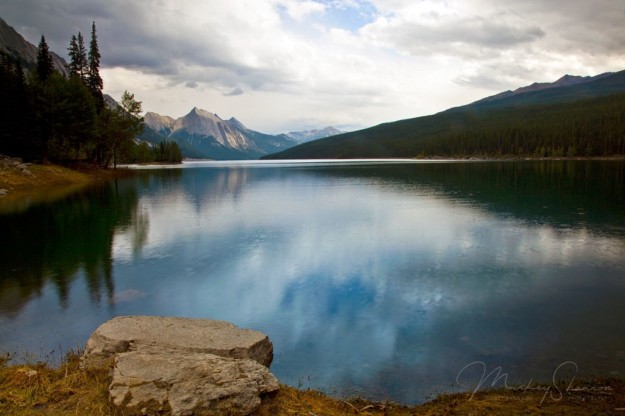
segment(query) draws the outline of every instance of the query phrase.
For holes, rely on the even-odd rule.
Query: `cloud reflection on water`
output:
[[[619,327],[614,316],[621,316],[625,309],[609,293],[622,292],[624,239],[601,235],[586,227],[560,227],[547,223],[534,223],[485,208],[479,200],[451,195],[430,184],[396,182],[385,178],[325,176],[304,170],[256,169],[237,168],[204,172],[200,178],[183,177],[181,186],[157,195],[147,194],[139,199],[139,207],[150,217],[150,231],[139,263],[128,257],[128,234],[117,235],[114,251],[119,278],[137,282],[150,275],[146,295],[134,309],[152,313],[219,318],[268,332],[276,347],[275,373],[285,382],[339,390],[363,387],[365,395],[415,402],[437,389],[447,389],[461,367],[475,359],[490,359],[494,365],[506,366],[519,377],[540,377],[550,373],[554,360],[575,358],[591,366],[597,364],[587,357],[603,347],[609,356],[618,345],[602,346],[578,336],[587,330],[600,336]],[[602,330],[593,329],[593,323],[574,318],[593,314],[605,324]],[[603,299],[612,310],[597,313],[597,299]],[[611,362],[600,368],[606,371],[616,365]],[[595,292],[597,297],[588,299],[588,292]],[[563,338],[571,341],[571,346],[560,342]]]

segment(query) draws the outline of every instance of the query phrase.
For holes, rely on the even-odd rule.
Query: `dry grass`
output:
[[[61,186],[87,184],[96,181],[106,180],[130,174],[129,169],[98,169],[85,166],[77,166],[76,169],[72,169],[57,165],[48,164],[42,165],[36,164],[28,165],[28,171],[32,174],[25,174],[21,170],[13,168],[8,168],[0,169],[0,188],[17,191],[22,190],[27,190],[57,186]]]
[[[277,395],[265,399],[257,416],[285,416],[289,415],[334,416],[355,414],[360,415],[417,416],[468,415],[499,415],[503,416],[518,415],[625,415],[625,385],[622,380],[604,380],[583,385],[589,388],[587,392],[567,394],[562,387],[562,398],[553,390],[554,395],[543,399],[544,391],[513,392],[499,390],[479,393],[474,396],[467,393],[444,395],[423,405],[409,407],[391,403],[373,403],[359,398],[345,401],[328,397],[316,391],[300,391],[291,387],[283,386]],[[609,395],[592,391],[592,385],[611,388]]]
[[[91,184],[130,175],[134,172],[127,169],[96,169],[83,166],[76,169],[55,165],[40,165],[34,164],[28,166],[28,174],[16,168],[0,168],[0,190],[4,190],[0,196],[0,213],[19,211],[25,209],[34,204],[57,200]]]
[[[108,402],[108,388],[109,380],[107,371],[95,372],[80,371],[79,366],[79,356],[75,354],[69,354],[63,364],[58,369],[52,369],[43,363],[28,365],[11,366],[7,365],[6,358],[0,361],[0,415],[49,415],[53,416],[86,415],[94,416],[120,414]]]
[[[58,185],[67,185],[85,183],[90,181],[89,175],[67,168],[55,165],[30,165],[28,168],[32,175],[26,174],[17,169],[6,169],[0,170],[0,187],[11,190],[19,190],[27,188],[34,188]]]
[[[543,400],[544,391],[515,392],[502,390],[478,393],[473,397],[469,394],[444,395],[423,405],[410,407],[391,403],[375,403],[360,399],[343,400],[329,397],[319,392],[311,390],[304,391],[283,385],[278,393],[264,398],[263,403],[256,416],[270,416],[304,415],[308,416],[375,415],[400,416],[417,415],[429,416],[444,415],[625,415],[625,382],[621,380],[599,380],[575,385],[583,391],[566,393],[565,386],[561,386],[562,397],[552,388],[553,395]],[[53,416],[86,415],[90,416],[109,415],[131,415],[115,409],[108,400],[107,389],[110,379],[107,371],[84,371],[79,369],[79,357],[75,354],[69,354],[63,364],[57,369],[52,369],[44,364],[20,365],[9,366],[6,359],[0,359],[0,415],[49,415]]]

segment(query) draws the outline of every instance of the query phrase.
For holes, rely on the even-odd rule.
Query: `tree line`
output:
[[[531,158],[552,157],[604,157],[625,154],[625,93],[616,87],[613,93],[592,97],[563,98],[549,102],[494,103],[487,107],[471,105],[448,110],[437,114],[383,124],[363,130],[343,134],[303,144],[263,158],[413,158],[444,157],[527,157]]]
[[[48,45],[43,34],[38,46],[36,63],[33,67],[25,69],[23,61],[18,57],[4,52],[0,53],[0,113],[3,121],[0,127],[0,153],[20,157],[30,161],[51,162],[67,164],[86,163],[105,168],[122,163],[141,163],[160,162],[178,163],[183,159],[177,143],[163,143],[155,147],[135,139],[143,130],[141,102],[136,100],[133,94],[127,91],[122,95],[120,104],[106,103],[102,92],[104,84],[99,72],[100,56],[95,21],[92,26],[88,51],[81,33],[72,36],[68,48],[70,60],[67,66],[68,76],[56,71]]]
[[[515,156],[538,157],[583,157],[625,155],[625,94],[619,93],[610,96],[586,99],[573,102],[543,105],[527,105],[522,108],[493,109],[488,111],[478,111],[466,110],[456,115],[454,122],[448,130],[433,135],[421,141],[413,151],[415,155],[428,156],[434,155],[449,156]]]

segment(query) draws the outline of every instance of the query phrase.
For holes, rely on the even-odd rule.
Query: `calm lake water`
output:
[[[571,376],[625,375],[625,163],[608,161],[456,162],[351,162],[300,162],[186,163],[182,168],[141,170],[137,176],[71,195],[59,201],[26,207],[3,207],[0,216],[0,351],[57,361],[65,350],[82,346],[92,331],[103,322],[117,315],[146,314],[222,319],[267,333],[275,345],[273,371],[282,382],[306,388],[318,388],[330,393],[418,403],[444,391],[474,390],[483,374],[499,368],[511,384]]]

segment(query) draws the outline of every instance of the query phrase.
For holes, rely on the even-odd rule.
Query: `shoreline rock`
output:
[[[142,409],[142,413],[156,412],[168,406],[172,415],[189,415],[199,411],[208,412],[214,415],[248,415],[259,408],[261,404],[261,395],[279,390],[279,383],[266,367],[252,360],[226,358],[204,353],[180,353],[156,355],[138,351],[118,355],[115,360],[112,382],[109,388],[111,399],[116,406],[128,409]]]
[[[82,368],[103,368],[112,367],[112,380],[109,391],[112,402],[118,407],[131,410],[148,409],[159,411],[168,407],[173,415],[190,415],[196,412],[208,412],[212,414],[247,415],[258,409],[261,403],[261,396],[279,389],[278,381],[268,368],[273,358],[273,346],[267,335],[252,330],[239,328],[229,322],[200,319],[146,316],[124,316],[115,318],[101,325],[89,338],[81,362]]]
[[[254,360],[267,367],[271,364],[273,357],[273,346],[267,335],[253,330],[239,328],[231,323],[217,320],[148,316],[121,316],[104,323],[92,334],[86,344],[82,363],[84,367],[101,367],[116,354],[132,351],[152,351],[156,353],[165,350],[177,350],[187,352],[211,353],[220,356],[241,359],[246,358]]]

